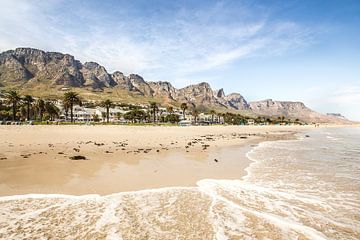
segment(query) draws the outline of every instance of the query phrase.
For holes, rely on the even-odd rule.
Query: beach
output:
[[[87,194],[98,194],[103,195],[126,191],[131,191],[162,187],[185,186],[196,186],[197,181],[205,178],[224,179],[238,179],[247,173],[243,170],[249,165],[249,160],[244,156],[251,146],[263,141],[292,138],[295,133],[314,127],[254,126],[220,126],[186,127],[138,126],[0,126],[0,196],[17,195],[33,193],[48,193],[80,195]],[[86,160],[70,160],[74,156],[84,156]]]
[[[132,239],[326,239],[360,239],[360,182],[358,171],[360,165],[359,128],[271,126],[160,127],[156,126],[139,127],[131,126],[1,126],[0,197],[0,239]],[[84,156],[85,160],[71,160],[76,155]]]

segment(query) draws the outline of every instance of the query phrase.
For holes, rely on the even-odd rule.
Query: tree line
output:
[[[12,90],[5,93],[5,100],[0,102],[0,119],[16,121],[40,121],[54,120],[60,116],[60,109],[55,105],[53,101],[40,98],[36,99],[29,95],[22,96],[16,91]],[[135,123],[136,122],[146,121],[151,122],[151,119],[154,123],[157,121],[156,117],[159,112],[159,105],[155,102],[150,102],[147,112],[144,111],[138,106],[130,104],[121,104],[119,105],[130,110],[123,115],[124,119]],[[74,106],[78,105],[82,107],[83,103],[78,93],[71,91],[69,91],[63,94],[62,103],[66,121],[70,115],[70,122],[74,122]],[[170,113],[167,116],[157,119],[161,122],[167,122],[176,123],[180,121],[179,115],[174,114],[173,106],[169,106],[166,110]],[[102,117],[106,118],[106,122],[109,122],[111,108],[115,107],[115,105],[111,100],[107,99],[99,104],[99,106],[104,107],[106,111]],[[183,114],[185,117],[185,111],[187,108],[186,102],[180,106],[183,110]],[[86,103],[87,107],[95,107],[96,105],[92,103]],[[92,116],[94,121],[98,121],[100,116]],[[122,114],[118,113],[116,117],[120,118]]]
[[[53,120],[59,117],[60,110],[52,101],[44,100],[40,98],[36,100],[30,95],[20,96],[17,91],[10,91],[5,94],[5,100],[0,102],[0,119],[5,119],[14,121],[21,120],[25,121],[35,120],[40,121],[49,120]]]
[[[22,96],[16,91],[11,90],[5,94],[5,100],[0,102],[0,119],[3,119],[15,121],[20,120],[25,121],[40,121],[54,120],[60,116],[60,109],[50,100],[45,100],[41,98],[35,99],[29,95]],[[126,120],[134,123],[145,122],[165,122],[178,123],[180,120],[179,114],[175,114],[174,108],[169,105],[166,109],[167,114],[163,116],[163,110],[160,109],[158,103],[154,102],[150,102],[146,112],[139,106],[122,103],[117,105],[129,110],[125,114],[117,113],[116,117],[119,119],[122,117]],[[222,113],[211,110],[208,112],[211,117],[211,123],[216,123],[214,120],[217,115],[217,123],[221,122],[233,125],[244,125],[248,123],[249,117],[233,113]],[[74,123],[74,106],[78,105],[82,107],[83,103],[78,93],[72,91],[64,92],[62,103],[66,121],[70,114],[70,121]],[[258,124],[283,124],[296,123],[301,124],[299,119],[292,120],[281,116],[274,118],[259,116],[253,120]],[[84,105],[90,107],[100,106],[106,109],[102,117],[108,124],[110,117],[110,109],[115,107],[115,103],[107,99],[98,104],[86,102]],[[200,112],[200,110],[193,105],[190,112],[196,125]],[[189,108],[188,103],[182,103],[180,106],[184,120],[186,120],[186,112]],[[95,115],[92,117],[95,122],[100,121],[99,116]]]

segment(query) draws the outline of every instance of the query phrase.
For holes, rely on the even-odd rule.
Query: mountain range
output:
[[[110,73],[102,66],[95,62],[88,62],[82,63],[75,59],[72,55],[55,52],[48,52],[31,48],[17,48],[14,50],[10,50],[0,53],[0,89],[18,89],[22,94],[29,93],[35,96],[53,95],[58,96],[70,88],[77,90],[85,97],[91,97],[95,100],[110,96],[114,99],[141,102],[145,103],[151,99],[162,104],[169,104],[177,106],[184,102],[200,108],[236,112],[251,116],[268,116],[277,117],[282,116],[293,119],[299,119],[305,122],[330,123],[345,123],[349,120],[332,115],[326,115],[313,111],[300,102],[280,101],[274,101],[270,99],[248,103],[240,93],[233,93],[226,95],[223,89],[213,90],[208,83],[204,82],[180,88],[174,88],[170,82],[162,81],[154,82],[146,81],[139,75],[135,74],[125,75],[119,71]]]

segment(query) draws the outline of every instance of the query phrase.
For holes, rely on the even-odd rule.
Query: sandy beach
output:
[[[356,239],[360,236],[359,227],[359,188],[356,169],[359,152],[357,128],[328,128],[276,126],[221,126],[199,127],[80,126],[1,126],[0,161],[0,239],[200,239]],[[71,160],[76,155],[85,157],[85,160]],[[272,141],[296,138],[296,141]]]
[[[36,193],[50,193],[79,195],[96,193],[102,195],[125,191],[132,191],[153,188],[179,186],[195,186],[198,180],[209,178],[214,179],[240,179],[245,173],[244,169],[249,165],[249,160],[244,156],[250,147],[262,141],[290,138],[297,132],[307,130],[314,127],[260,126],[225,126],[191,127],[129,126],[0,126],[0,196]],[[87,160],[71,160],[70,158],[78,155],[84,156]]]

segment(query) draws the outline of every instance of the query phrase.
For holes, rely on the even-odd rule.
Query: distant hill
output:
[[[214,109],[218,111],[228,111],[237,112],[251,116],[283,116],[287,118],[298,119],[307,122],[345,123],[349,121],[332,115],[324,115],[307,108],[302,102],[286,102],[267,100],[248,103],[240,93],[233,93],[226,95],[223,89],[213,90],[208,83],[204,82],[178,89],[173,87],[170,82],[147,82],[140,76],[136,74],[124,75],[120,70],[109,74],[104,67],[95,62],[88,62],[82,63],[70,55],[56,52],[46,52],[41,50],[29,48],[19,48],[7,51],[0,54],[0,89],[16,89],[21,92],[43,97],[61,97],[64,91],[72,87],[87,99],[98,100],[109,98],[120,101],[129,102],[144,103],[153,100],[163,104],[169,104],[177,106],[184,102],[205,109]]]

